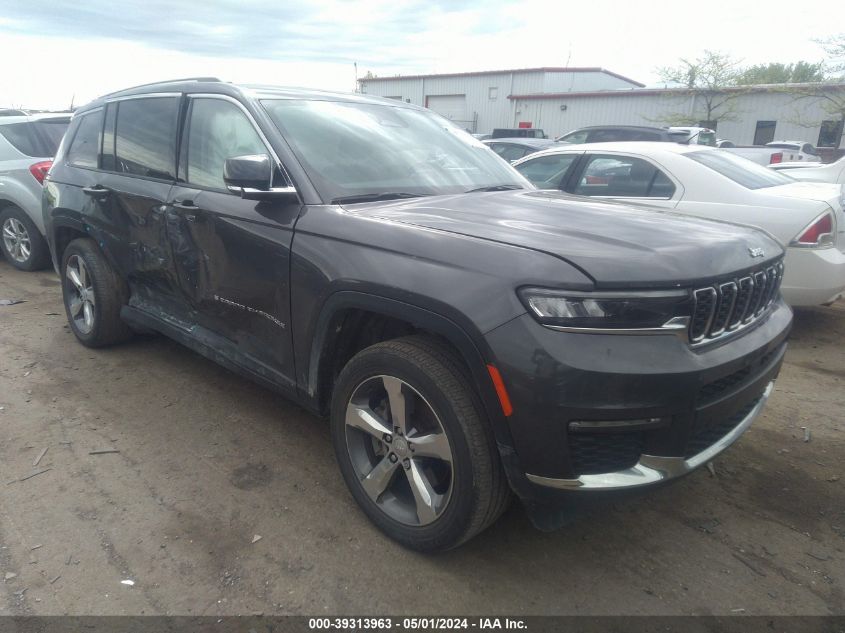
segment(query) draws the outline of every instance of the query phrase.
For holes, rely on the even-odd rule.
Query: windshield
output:
[[[776,171],[767,168],[752,161],[723,150],[716,150],[712,151],[699,151],[683,154],[688,158],[702,164],[746,188],[753,190],[775,186],[793,183],[794,179]]]
[[[486,146],[444,119],[428,112],[404,107],[331,101],[268,99],[261,101],[273,121],[290,145],[323,199],[330,201],[353,197],[384,194],[384,198],[457,193],[489,187],[506,186],[517,188],[533,188],[530,184]]]

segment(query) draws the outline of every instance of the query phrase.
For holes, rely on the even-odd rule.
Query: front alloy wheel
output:
[[[385,514],[404,525],[417,526],[430,524],[442,514],[449,502],[453,479],[451,447],[441,422],[429,403],[412,387],[397,377],[382,375],[365,380],[354,392],[346,410],[346,444],[353,467],[367,495]]]
[[[341,472],[356,502],[377,527],[404,546],[426,553],[454,548],[492,524],[507,506],[510,495],[491,428],[462,359],[447,344],[421,334],[380,342],[363,349],[347,362],[334,383],[331,407],[331,435]]]

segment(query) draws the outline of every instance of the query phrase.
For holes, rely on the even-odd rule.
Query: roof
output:
[[[68,112],[62,113],[37,113],[21,115],[0,116],[0,125],[28,122],[43,120],[61,120],[70,121],[72,114]]]
[[[633,88],[582,92],[515,94],[508,95],[508,99],[517,100],[525,100],[598,97],[645,96],[666,95],[686,95],[702,93],[702,89],[680,88]],[[720,89],[721,92],[765,92],[782,93],[790,90],[794,91],[804,89],[840,89],[845,90],[845,83],[836,82],[824,83],[775,84],[765,84],[742,86],[733,86]]]
[[[726,151],[703,145],[692,145],[668,142],[646,141],[631,141],[629,142],[611,142],[580,144],[555,143],[554,147],[549,148],[531,156],[535,157],[541,155],[575,151],[580,152],[588,151],[595,152],[624,152],[634,154],[654,155],[659,154],[684,154],[697,151]]]
[[[425,74],[362,78],[358,79],[360,83],[378,81],[437,78],[482,76],[500,74],[518,74],[542,72],[577,73],[602,73],[623,80],[641,88],[645,85],[627,77],[600,67],[538,67],[532,68],[476,71],[466,72]]]
[[[334,92],[316,89],[263,85],[235,84],[210,77],[197,77],[156,82],[127,88],[101,96],[79,108],[80,112],[101,106],[108,101],[125,97],[164,92],[183,93],[202,93],[219,94],[244,98],[278,98],[327,100],[382,104],[411,109],[421,109],[420,107],[400,101],[357,93]]]

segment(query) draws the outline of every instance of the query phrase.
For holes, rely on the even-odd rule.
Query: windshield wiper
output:
[[[398,199],[423,197],[431,194],[419,193],[397,192],[375,192],[369,193],[344,196],[336,198],[331,201],[332,204],[355,203],[363,202],[384,201]]]
[[[519,185],[511,184],[503,184],[499,185],[494,185],[481,187],[468,190],[463,193],[484,192],[504,191],[511,190],[522,189],[523,187]]]

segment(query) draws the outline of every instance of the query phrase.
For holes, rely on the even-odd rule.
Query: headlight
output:
[[[614,292],[587,292],[531,288],[522,288],[518,292],[522,300],[535,318],[544,325],[557,329],[580,331],[585,330],[616,333],[635,331],[650,332],[671,332],[686,329],[692,314],[693,302],[687,290]]]

